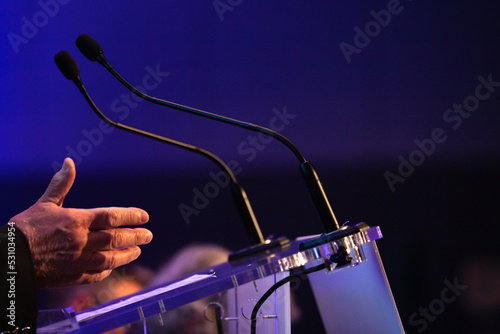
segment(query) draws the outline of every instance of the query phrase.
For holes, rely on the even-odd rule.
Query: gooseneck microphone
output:
[[[236,126],[273,137],[288,147],[294,154],[300,162],[300,172],[305,182],[326,232],[330,232],[338,229],[339,225],[328,200],[318,176],[311,162],[307,161],[304,156],[296,146],[288,139],[279,133],[270,129],[253,124],[182,105],[152,97],[138,90],[129,83],[119,74],[114,69],[106,59],[103,54],[103,50],[99,43],[87,34],[82,34],[77,38],[76,43],[79,50],[91,61],[96,61],[105,68],[128,89],[138,96],[150,102],[177,110],[190,113]]]
[[[102,120],[114,127],[136,134],[185,149],[202,155],[208,158],[212,161],[229,176],[231,184],[231,191],[239,212],[243,220],[246,232],[252,245],[269,244],[269,241],[265,241],[245,191],[239,183],[231,170],[220,158],[208,151],[198,147],[167,138],[122,124],[111,120],[103,114],[93,101],[84,86],[80,77],[80,71],[76,63],[70,54],[66,51],[62,51],[55,55],[54,59],[59,69],[67,79],[72,80],[76,85],[91,107]]]

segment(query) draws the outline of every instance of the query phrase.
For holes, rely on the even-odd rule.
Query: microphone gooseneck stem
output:
[[[200,154],[208,158],[215,163],[218,167],[226,172],[230,179],[231,183],[231,191],[243,221],[245,229],[252,245],[264,244],[264,239],[249,201],[243,188],[238,182],[236,178],[228,166],[218,157],[210,152],[198,147],[177,141],[122,124],[111,120],[103,114],[93,101],[84,86],[79,76],[73,81],[85,98],[88,103],[100,118],[110,125],[117,128],[136,134],[162,142],[186,149],[192,152]]]
[[[311,162],[307,161],[300,164],[300,171],[307,187],[312,198],[321,221],[326,232],[331,232],[340,228],[337,220],[325,193],[316,171],[313,166]]]
[[[177,110],[216,120],[256,132],[263,133],[278,140],[288,147],[294,154],[300,162],[300,171],[312,198],[326,233],[339,229],[339,225],[317,174],[312,165],[304,156],[298,148],[288,139],[279,133],[270,129],[253,124],[197,109],[175,103],[150,96],[138,90],[128,82],[114,69],[101,52],[96,57],[96,61],[109,71],[115,78],[136,95],[150,102]]]
[[[106,59],[102,53],[96,57],[97,62],[107,69],[113,76],[136,95],[155,104],[166,106],[173,109],[201,116],[206,118],[213,119],[230,124],[256,132],[263,133],[278,140],[287,146],[301,162],[305,162],[306,160],[304,156],[296,146],[288,139],[279,133],[270,129],[253,124],[241,121],[220,115],[212,113],[164,100],[150,96],[138,90],[124,79],[111,65]]]

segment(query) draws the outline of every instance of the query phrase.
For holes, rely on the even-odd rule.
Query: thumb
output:
[[[38,201],[44,203],[53,203],[59,206],[62,206],[64,199],[71,188],[75,179],[76,173],[76,169],[73,160],[70,158],[66,158],[60,171],[57,172],[53,177],[48,187],[45,192],[42,196]]]

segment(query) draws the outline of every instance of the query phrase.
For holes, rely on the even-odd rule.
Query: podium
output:
[[[43,310],[39,312],[38,333],[100,333],[124,326],[128,329],[127,333],[174,333],[175,322],[184,316],[194,316],[204,321],[213,333],[251,333],[254,325],[254,333],[291,333],[290,304],[291,286],[294,280],[309,279],[317,306],[327,333],[376,333],[387,334],[404,332],[375,241],[382,238],[380,227],[361,224],[346,226],[336,231],[323,235],[302,237],[255,254],[205,269],[194,274],[153,288],[76,313],[71,308],[56,310]],[[254,310],[260,298],[274,285],[287,277],[290,281],[274,291],[258,309]],[[313,267],[322,269],[313,273],[305,274],[306,270]],[[252,311],[257,314],[252,324]]]

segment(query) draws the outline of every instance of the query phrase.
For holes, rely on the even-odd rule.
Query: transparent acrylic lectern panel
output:
[[[298,270],[324,262],[326,270],[315,275],[334,277],[340,268],[344,268],[341,272],[352,272],[357,279],[356,266],[365,261],[364,245],[368,245],[381,238],[380,228],[363,224],[350,226],[326,235],[300,238],[265,251],[203,270],[193,275],[139,292],[133,295],[109,302],[75,314],[66,310],[53,311],[60,317],[63,312],[63,319],[41,316],[38,326],[39,333],[71,333],[85,334],[100,333],[125,326],[135,333],[155,333],[158,327],[166,333],[175,329],[175,322],[185,317],[216,329],[219,324],[223,333],[242,334],[250,333],[250,315],[257,300],[274,284],[290,274],[291,270]],[[288,284],[280,288],[263,304],[257,317],[257,334],[282,333],[286,334],[290,332],[290,294]],[[324,319],[336,316],[335,312],[330,313],[329,304],[332,300],[318,298],[318,306]],[[314,290],[317,295],[326,295],[330,291],[343,288],[341,284],[329,284],[325,284]],[[383,294],[387,300],[392,300],[392,295],[387,284]],[[370,261],[375,261],[379,269],[383,271],[379,258],[371,256]],[[360,318],[374,319],[371,314],[359,314]],[[397,312],[394,306],[395,315],[392,320],[400,324]],[[357,333],[348,330],[343,333]],[[331,326],[325,320],[325,326]],[[41,310],[40,315],[47,312]]]
[[[162,313],[148,317],[145,321],[140,321],[128,326],[128,330],[123,333],[144,333],[144,327],[148,334],[179,334],[190,333],[219,334],[219,327],[222,333],[228,333],[241,334],[250,333],[251,324],[250,319],[253,308],[263,292],[267,291],[276,282],[287,276],[286,271],[253,281],[215,295],[204,298]],[[257,319],[256,329],[258,334],[273,334],[277,333],[290,334],[290,295],[288,285],[276,291],[263,305]]]
[[[391,292],[390,288],[375,241],[362,245],[362,247],[367,260],[357,266],[337,271],[329,275],[320,272],[309,275],[309,281],[314,294],[317,306],[322,318],[324,326],[328,334],[342,333],[347,334],[367,333],[378,334],[400,334],[404,332],[397,308]]]

